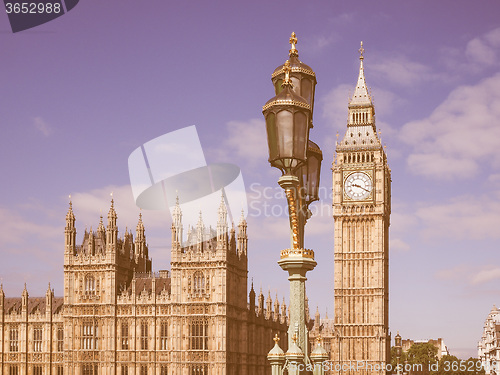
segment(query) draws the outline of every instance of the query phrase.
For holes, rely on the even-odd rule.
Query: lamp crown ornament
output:
[[[284,81],[283,79],[282,87],[287,87],[285,86],[293,87],[292,80],[291,82],[290,75],[291,69],[289,60],[286,60],[285,64],[284,65],[283,70],[285,74]]]
[[[289,51],[289,55],[290,57],[294,56],[298,57],[298,51],[295,46],[298,42],[295,32],[293,32],[292,31],[291,36],[289,39],[289,43],[291,44],[291,48]]]

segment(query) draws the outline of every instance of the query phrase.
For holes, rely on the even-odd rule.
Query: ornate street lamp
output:
[[[399,363],[402,352],[402,339],[398,332],[396,336],[395,337],[395,348],[397,360],[397,374],[399,375],[400,373],[400,368]]]
[[[275,87],[276,96],[269,100],[263,107],[263,114],[265,118],[269,150],[269,161],[271,165],[281,170],[283,175],[277,181],[285,191],[288,203],[291,233],[291,249],[281,250],[279,265],[289,273],[290,289],[290,315],[288,335],[288,347],[300,348],[304,355],[304,363],[310,364],[308,353],[308,336],[305,313],[305,290],[306,272],[316,267],[313,250],[304,249],[304,226],[311,214],[308,208],[309,204],[319,199],[319,183],[322,155],[318,145],[309,140],[309,132],[312,127],[312,110],[314,99],[314,88],[316,81],[314,73],[309,67],[298,60],[298,53],[295,47],[297,40],[292,32],[290,58],[273,73],[272,80]]]

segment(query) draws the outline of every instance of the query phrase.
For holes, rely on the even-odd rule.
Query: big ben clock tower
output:
[[[347,130],[342,140],[337,143],[335,159],[333,163],[333,209],[335,237],[334,242],[334,277],[335,311],[334,324],[335,336],[333,341],[332,360],[335,365],[335,373],[370,374],[385,374],[390,354],[390,337],[388,323],[388,304],[389,230],[391,206],[391,178],[386,156],[375,126],[375,114],[373,102],[366,86],[363,63],[364,46],[361,42],[359,76],[355,90],[348,107]]]

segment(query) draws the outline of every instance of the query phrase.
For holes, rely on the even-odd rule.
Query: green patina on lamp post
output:
[[[312,117],[316,79],[313,70],[298,59],[298,53],[295,47],[297,40],[292,32],[290,58],[284,64],[276,69],[272,76],[276,95],[263,106],[263,113],[265,118],[269,150],[269,161],[272,166],[282,170],[282,175],[277,182],[285,191],[288,203],[291,233],[291,247],[281,251],[279,265],[289,274],[290,288],[290,309],[288,337],[288,347],[298,347],[304,353],[303,361],[305,365],[310,364],[305,309],[306,296],[305,291],[306,272],[312,270],[316,265],[313,250],[304,249],[304,226],[311,213],[308,208],[309,204],[319,199],[318,193],[322,153],[319,147],[309,139],[309,132],[312,127]]]

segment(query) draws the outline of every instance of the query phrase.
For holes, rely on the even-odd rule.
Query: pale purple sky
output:
[[[100,212],[108,213],[110,191],[114,191],[120,229],[135,228],[138,213],[131,195],[127,165],[128,154],[145,142],[176,129],[196,124],[207,162],[234,162],[241,167],[251,204],[248,220],[249,246],[249,276],[257,287],[282,297],[288,295],[288,278],[276,263],[281,249],[288,247],[288,218],[264,215],[264,203],[285,206],[285,199],[258,199],[258,192],[267,187],[279,195],[278,172],[269,166],[261,106],[274,95],[270,75],[288,56],[290,32],[297,32],[300,59],[314,69],[318,78],[312,139],[323,149],[322,202],[314,204],[318,213],[306,227],[306,246],[315,250],[318,266],[309,274],[308,289],[311,311],[333,314],[333,220],[330,214],[331,165],[336,133],[345,131],[348,96],[357,80],[359,41],[364,40],[366,80],[374,96],[378,126],[387,149],[393,180],[393,209],[390,232],[390,330],[412,339],[443,337],[452,354],[464,357],[477,356],[476,348],[485,318],[494,303],[500,304],[500,63],[500,4],[495,0],[473,1],[323,1],[252,2],[160,1],[85,1],[62,17],[33,29],[12,35],[6,14],[0,14],[0,174],[0,275],[7,296],[19,296],[26,281],[31,296],[43,295],[50,280],[56,295],[62,295],[63,229],[69,193],[73,196],[78,233],[98,223]],[[143,213],[154,270],[169,268],[170,220],[168,213]]]

